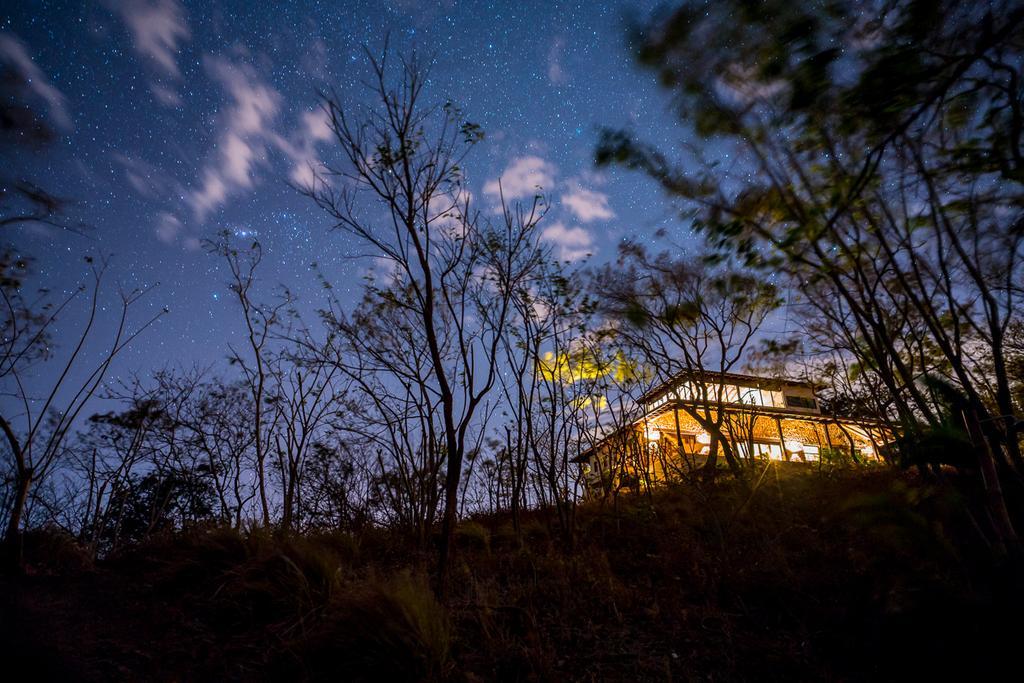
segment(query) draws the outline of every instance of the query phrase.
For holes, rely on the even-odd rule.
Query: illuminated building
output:
[[[704,464],[712,448],[716,448],[721,463],[726,464],[725,449],[729,449],[738,461],[767,460],[813,463],[825,460],[846,459],[856,462],[877,462],[886,445],[894,439],[891,430],[875,420],[824,414],[811,383],[728,373],[709,373],[699,376],[692,373],[681,375],[650,390],[639,399],[642,416],[630,425],[612,432],[575,459],[582,467],[588,489],[615,487],[636,488],[683,476]]]

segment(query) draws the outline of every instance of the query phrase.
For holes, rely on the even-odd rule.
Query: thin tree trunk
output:
[[[32,471],[19,469],[16,480],[16,492],[4,538],[4,542],[7,547],[8,554],[7,558],[12,566],[19,566],[21,562],[21,553],[22,549],[21,538],[21,521],[27,501],[32,479]]]
[[[996,536],[994,548],[999,556],[1010,556],[1012,561],[1018,561],[1020,557],[1020,541],[1009,514],[1003,494],[994,458],[975,415],[969,410],[963,410],[962,416],[972,441],[973,441],[981,472],[981,478],[985,493],[986,505]]]

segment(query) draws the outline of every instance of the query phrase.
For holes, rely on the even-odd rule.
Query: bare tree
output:
[[[240,249],[232,244],[230,234],[224,232],[215,240],[206,243],[207,249],[225,260],[231,273],[230,288],[239,303],[244,321],[248,347],[245,353],[229,345],[230,352],[229,361],[241,369],[252,398],[253,416],[252,432],[255,455],[255,465],[262,522],[266,527],[272,523],[267,488],[267,458],[277,425],[275,419],[281,415],[272,410],[268,419],[266,403],[273,351],[268,345],[279,331],[284,312],[291,303],[291,296],[286,292],[274,305],[261,304],[253,298],[253,289],[257,282],[257,271],[263,256],[262,248],[259,242],[254,242],[245,249]]]
[[[255,408],[253,404],[251,386],[246,380],[225,382],[214,379],[199,386],[182,419],[193,448],[205,458],[220,507],[219,518],[239,529],[247,518],[249,505],[258,495],[258,484],[253,476],[256,470],[253,445],[254,439],[253,425]]]
[[[473,145],[484,137],[453,105],[428,106],[423,101],[427,70],[415,56],[400,60],[393,82],[386,57],[369,59],[374,79],[369,87],[376,106],[361,112],[347,106],[335,95],[324,96],[324,106],[343,162],[318,175],[306,192],[335,222],[336,227],[357,240],[358,246],[393,269],[393,284],[375,287],[375,296],[407,309],[420,331],[429,355],[430,377],[425,389],[439,401],[442,440],[445,451],[445,500],[438,573],[441,586],[446,584],[458,507],[463,464],[483,402],[495,383],[502,339],[511,313],[513,292],[538,262],[534,228],[541,215],[537,200],[529,211],[503,209],[503,221],[495,227],[476,211],[464,186],[463,160]],[[376,208],[363,207],[364,197]]]
[[[373,506],[381,520],[410,534],[422,546],[426,545],[438,516],[443,498],[443,473],[446,457],[441,435],[443,430],[439,396],[431,388],[432,368],[428,346],[414,310],[398,304],[394,296],[382,297],[371,288],[351,315],[343,314],[340,302],[332,297],[331,308],[323,313],[329,332],[329,343],[319,347],[308,341],[305,348],[323,354],[323,361],[337,367],[349,383],[335,424],[349,441],[369,453],[367,467],[371,473]],[[449,358],[450,350],[446,344],[443,355]]]
[[[308,458],[317,443],[328,436],[336,400],[335,389],[335,377],[340,374],[337,365],[320,362],[322,352],[308,357],[292,354],[276,357],[271,366],[271,373],[274,379],[273,387],[266,401],[276,413],[275,423],[278,427],[273,436],[277,470],[281,479],[282,508],[281,527],[286,531],[293,529],[296,514],[303,509],[301,499],[303,479]]]
[[[550,263],[519,294],[516,301],[517,321],[510,331],[509,364],[513,371],[505,382],[508,399],[515,412],[511,427],[514,473],[513,483],[521,487],[528,482],[533,488],[532,502],[555,510],[559,530],[568,547],[574,543],[576,502],[581,494],[579,469],[573,462],[592,441],[602,415],[607,409],[612,376],[623,371],[622,359],[602,348],[602,338],[594,329],[595,311],[579,272],[568,273],[558,264]]]
[[[14,467],[14,496],[7,514],[5,541],[15,560],[20,557],[20,538],[23,514],[33,486],[39,486],[46,478],[62,453],[68,433],[102,384],[113,361],[122,350],[165,313],[166,308],[141,324],[133,331],[129,329],[129,312],[148,290],[119,291],[120,310],[113,329],[113,334],[99,360],[90,367],[84,354],[87,343],[93,341],[106,262],[97,263],[88,257],[92,284],[79,290],[79,295],[89,296],[87,318],[74,344],[52,383],[39,396],[30,391],[23,371],[15,364],[11,364],[6,380],[12,384],[11,397],[21,409],[18,414],[0,413],[0,423]],[[47,319],[46,326],[52,324],[56,318],[52,316]]]

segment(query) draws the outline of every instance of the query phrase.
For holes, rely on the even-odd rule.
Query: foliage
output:
[[[991,505],[989,516],[1000,545],[1021,546],[1000,489],[1020,485],[1022,458],[1018,430],[1021,406],[1014,398],[1010,331],[1020,326],[1024,210],[1021,63],[1024,10],[1015,2],[933,2],[922,0],[864,3],[832,0],[822,3],[752,2],[682,3],[637,29],[638,60],[659,75],[691,137],[678,158],[671,158],[630,131],[606,130],[597,151],[597,162],[639,169],[661,185],[720,258],[737,258],[751,268],[780,276],[791,293],[788,310],[800,327],[800,345],[812,373],[832,379],[835,403],[844,394],[857,409],[900,429],[944,430],[945,397],[922,377],[938,377],[955,386],[965,402],[957,408]]]

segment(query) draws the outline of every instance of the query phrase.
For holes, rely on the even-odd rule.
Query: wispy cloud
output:
[[[49,115],[55,126],[63,130],[69,130],[74,126],[67,109],[67,99],[61,91],[50,83],[42,69],[33,61],[24,42],[11,32],[0,32],[0,60],[9,65],[20,80],[29,91],[47,103]]]
[[[594,253],[593,238],[587,230],[579,226],[568,227],[561,222],[553,222],[541,231],[541,239],[553,244],[556,248],[559,259],[565,261],[576,261]]]
[[[107,0],[107,4],[123,21],[131,36],[134,50],[161,75],[180,82],[182,76],[177,60],[180,43],[187,41],[191,38],[191,32],[187,23],[184,9],[177,0]],[[177,89],[165,83],[155,81],[150,83],[150,88],[157,100],[168,106],[178,106],[182,101]]]
[[[178,217],[171,213],[167,212],[158,212],[155,232],[158,239],[166,244],[172,244],[176,241],[178,236],[182,231],[184,227],[182,222]]]
[[[254,183],[254,167],[266,158],[267,144],[278,139],[273,127],[280,110],[281,94],[263,82],[252,68],[244,64],[235,64],[218,57],[209,57],[204,61],[207,71],[226,93],[230,102],[220,120],[222,128],[216,145],[217,151],[201,172],[199,185],[187,194],[186,199],[198,221],[202,222],[214,211],[220,208],[230,195],[252,187]]]
[[[576,182],[570,182],[568,191],[561,196],[561,203],[580,221],[587,223],[597,220],[606,220],[615,217],[614,211],[610,208],[608,195],[601,192],[586,189]]]
[[[156,214],[156,220],[154,228],[154,232],[158,240],[167,245],[177,245],[187,251],[199,251],[202,247],[202,241],[193,234],[188,234],[187,226],[177,215],[167,211],[161,211]]]
[[[108,4],[121,18],[130,32],[135,52],[150,60],[166,74],[180,80],[181,73],[177,63],[178,43],[191,39],[191,33],[186,21],[184,9],[176,0],[108,0]]]
[[[565,44],[564,38],[558,37],[553,40],[548,52],[547,61],[547,73],[549,81],[554,85],[560,85],[565,83],[569,79],[562,66],[561,59]]]
[[[545,188],[549,189],[553,186],[556,169],[554,165],[540,157],[533,155],[516,159],[506,168],[498,179],[492,179],[484,185],[483,192],[492,197],[496,197],[501,193],[507,201],[541,194]]]
[[[321,108],[305,112],[300,116],[299,128],[289,137],[274,135],[274,144],[293,162],[289,176],[290,181],[298,187],[310,187],[314,181],[314,174],[324,166],[317,152],[318,145],[331,139],[333,135],[330,125],[329,115]]]
[[[153,200],[166,200],[171,197],[184,195],[184,190],[180,183],[169,174],[158,167],[138,157],[131,156],[118,152],[113,152],[112,159],[123,168],[125,179],[131,188],[142,197]]]
[[[272,152],[279,151],[290,164],[289,179],[300,188],[311,184],[316,171],[323,167],[318,151],[318,147],[333,137],[326,112],[319,108],[302,112],[292,130],[287,130],[281,121],[283,98],[280,92],[264,81],[251,65],[231,61],[221,57],[208,56],[204,61],[206,71],[224,92],[227,102],[218,120],[219,129],[214,152],[200,171],[198,181],[184,196],[197,222],[202,223],[232,197],[256,186],[258,167],[267,163]]]

